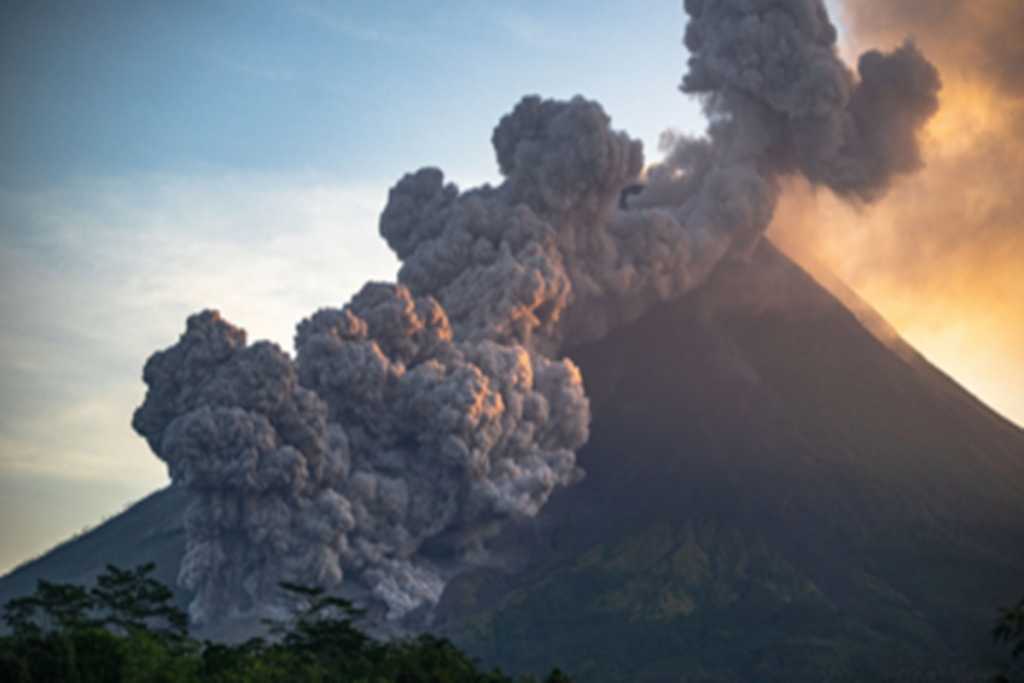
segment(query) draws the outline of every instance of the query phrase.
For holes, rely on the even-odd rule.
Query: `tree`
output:
[[[270,660],[295,657],[301,665],[317,673],[325,680],[357,680],[371,675],[382,654],[382,645],[355,627],[355,620],[363,615],[365,611],[355,608],[349,601],[327,594],[323,589],[282,582],[280,586],[298,606],[292,618],[284,621],[266,621],[270,635],[277,640],[277,645],[269,647],[267,654]]]
[[[60,681],[83,683],[120,683],[124,681],[184,681],[180,674],[190,668],[195,657],[188,650],[195,645],[187,639],[187,616],[172,603],[172,592],[150,576],[156,566],[148,564],[129,571],[109,565],[92,590],[74,585],[40,581],[32,595],[8,601],[4,610],[4,620],[12,632],[0,650],[0,670],[3,680]]]
[[[5,607],[4,620],[16,637],[29,637],[56,630],[68,630],[96,625],[90,614],[94,609],[94,602],[88,591],[76,585],[53,583],[41,580],[37,585],[37,590],[33,595],[9,601]]]
[[[483,673],[476,662],[446,639],[425,635],[410,640],[378,641],[359,629],[355,621],[364,613],[347,601],[317,588],[281,584],[298,608],[291,619],[269,623],[272,639],[253,639],[238,645],[194,641],[188,636],[186,615],[174,606],[170,590],[152,578],[152,563],[126,571],[110,565],[91,590],[71,585],[41,582],[33,595],[8,602],[3,615],[12,635],[0,637],[0,681],[16,683],[50,682],[83,683],[515,683],[499,671]],[[569,679],[556,669],[544,683],[570,683]],[[517,683],[536,683],[534,678],[523,678]]]
[[[155,568],[155,563],[148,563],[132,569],[123,570],[108,564],[105,573],[97,577],[97,585],[90,592],[97,609],[103,613],[101,623],[106,626],[111,626],[124,632],[148,630],[161,637],[173,640],[184,640],[188,633],[188,616],[173,604],[173,592],[151,576]]]

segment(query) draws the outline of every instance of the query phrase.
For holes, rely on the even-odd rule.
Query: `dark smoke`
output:
[[[397,615],[438,599],[450,567],[483,555],[483,542],[504,517],[536,514],[556,486],[570,484],[580,476],[573,453],[587,438],[588,406],[577,369],[567,361],[553,361],[518,345],[455,339],[444,310],[433,298],[416,298],[402,285],[368,284],[343,310],[325,309],[299,324],[296,344],[300,379],[328,402],[330,420],[345,426],[352,455],[347,475],[333,484],[352,504],[357,526],[348,536],[355,553],[350,564]],[[426,541],[447,548],[447,562],[425,561],[417,555]]]
[[[173,481],[187,487],[193,498],[186,518],[187,550],[180,569],[180,582],[197,593],[190,611],[195,622],[252,608],[275,592],[279,581],[300,579],[315,584],[335,584],[342,579],[341,563],[347,554],[347,534],[355,524],[350,503],[330,485],[345,476],[349,457],[345,436],[334,426],[328,427],[326,405],[314,392],[299,385],[295,365],[277,346],[263,341],[247,347],[245,333],[209,311],[191,316],[177,345],[153,355],[145,365],[144,378],[149,388],[144,404],[134,413],[133,426],[167,464]]]
[[[961,77],[968,75],[972,78],[992,83],[1003,95],[1011,99],[1024,97],[1024,41],[1019,40],[1024,27],[1024,3],[1014,0],[903,0],[896,2],[881,0],[848,0],[842,4],[843,17],[851,33],[858,40],[891,40],[896,32],[909,32],[927,48],[929,55]]]
[[[693,56],[682,90],[703,97],[711,122],[707,139],[678,138],[665,163],[648,170],[646,191],[622,201],[624,188],[636,185],[644,166],[640,143],[613,129],[601,105],[578,97],[566,102],[526,97],[498,125],[492,138],[504,182],[461,192],[433,168],[404,176],[392,190],[380,221],[381,234],[403,262],[396,284],[368,284],[342,309],[323,309],[298,325],[295,363],[269,343],[246,346],[244,334],[207,312],[193,317],[179,343],[149,360],[144,377],[150,391],[133,424],[193,497],[183,581],[197,590],[194,618],[273,604],[272,587],[283,578],[334,586],[346,575],[385,605],[392,618],[437,601],[447,579],[469,564],[487,561],[486,542],[510,518],[536,515],[555,488],[580,479],[574,453],[587,439],[589,411],[579,371],[561,352],[639,317],[656,302],[677,297],[700,284],[723,258],[750,248],[771,221],[782,173],[798,173],[854,198],[880,197],[893,176],[918,166],[915,132],[934,109],[938,77],[911,44],[889,54],[865,54],[858,79],[835,56],[835,32],[819,0],[689,2],[686,42]]]
[[[782,173],[798,173],[839,193],[869,200],[883,196],[895,174],[916,170],[921,162],[915,133],[938,109],[939,74],[909,41],[891,53],[867,52],[858,61],[858,79],[836,55],[836,31],[820,1],[724,0],[717,2],[688,1],[686,7],[691,16],[684,40],[692,55],[681,87],[684,92],[702,96],[713,124],[711,130],[720,167],[753,162],[767,179]]]

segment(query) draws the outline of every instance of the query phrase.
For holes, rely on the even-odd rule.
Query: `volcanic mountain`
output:
[[[964,680],[987,671],[995,656],[986,644],[996,609],[1024,592],[1024,432],[996,414],[888,332],[866,306],[844,295],[846,305],[766,241],[746,261],[723,264],[704,286],[569,354],[581,368],[594,413],[590,440],[578,455],[587,478],[556,493],[537,517],[509,528],[493,542],[493,562],[450,582],[429,623],[485,661],[516,671],[541,671],[558,665],[582,681],[883,680]],[[154,494],[116,518],[0,579],[0,601],[31,590],[36,579],[87,582],[108,562],[124,565],[157,560],[162,578],[171,584],[184,547],[184,496],[174,486]]]

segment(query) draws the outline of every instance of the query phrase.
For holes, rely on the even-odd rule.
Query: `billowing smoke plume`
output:
[[[580,476],[573,452],[587,439],[588,407],[578,370],[570,362],[550,360],[519,345],[456,340],[443,309],[433,298],[415,298],[401,285],[369,284],[343,309],[323,309],[299,325],[296,342],[300,380],[327,401],[330,421],[345,426],[352,456],[346,472],[334,485],[351,502],[357,525],[348,537],[354,551],[350,565],[396,615],[438,599],[446,577],[462,563],[483,556],[483,540],[496,529],[496,523],[511,516],[536,514],[556,486],[570,484]]]
[[[222,321],[215,312],[192,315],[178,344],[149,358],[143,376],[149,388],[144,404],[135,412],[133,427],[148,440],[150,447],[166,462],[173,480],[187,487],[193,497],[186,519],[188,545],[180,570],[180,582],[197,593],[190,612],[196,621],[249,609],[275,590],[279,581],[301,579],[313,584],[334,584],[342,580],[341,562],[347,554],[347,533],[355,526],[351,504],[329,485],[346,475],[349,456],[344,432],[327,423],[327,406],[314,392],[299,385],[295,365],[278,347],[266,341],[247,346],[245,332]]]
[[[395,617],[437,601],[447,579],[469,564],[487,561],[486,542],[508,519],[536,514],[556,488],[580,479],[574,453],[587,439],[589,411],[579,371],[560,353],[639,317],[657,302],[676,297],[699,285],[724,257],[748,250],[771,221],[782,174],[798,173],[852,197],[871,200],[883,194],[893,175],[913,170],[920,163],[914,133],[936,107],[937,74],[911,45],[862,57],[859,81],[835,56],[836,33],[819,0],[689,0],[686,42],[692,55],[682,90],[703,97],[711,122],[707,139],[679,139],[667,162],[648,171],[646,191],[624,201],[644,170],[640,143],[613,129],[599,104],[578,97],[565,102],[526,97],[497,125],[492,139],[504,182],[461,192],[433,168],[407,175],[392,189],[380,223],[381,234],[403,262],[396,284],[368,283],[344,308],[320,310],[298,325],[295,362],[266,342],[246,347],[244,334],[208,312],[193,317],[178,344],[150,359],[144,375],[150,391],[133,424],[193,495],[182,580],[197,591],[195,618],[272,602],[272,588],[279,579],[335,585],[342,580],[363,588]]]

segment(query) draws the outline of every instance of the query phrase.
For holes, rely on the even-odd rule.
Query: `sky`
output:
[[[290,351],[294,324],[320,306],[340,306],[368,279],[393,279],[398,265],[375,228],[389,188],[403,173],[436,164],[463,188],[499,178],[489,141],[494,124],[526,93],[565,98],[579,93],[602,103],[616,126],[643,140],[648,160],[656,160],[659,135],[668,128],[696,133],[705,125],[698,106],[676,90],[687,58],[682,47],[683,13],[677,0],[636,5],[601,0],[550,2],[239,2],[232,0],[164,3],[68,2],[4,2],[0,20],[0,316],[0,573],[7,570],[169,482],[163,465],[130,428],[131,414],[144,395],[141,368],[152,351],[174,344],[189,313],[213,307],[255,339],[268,338]],[[906,275],[905,245],[871,269],[863,239],[853,248],[847,231],[835,229],[809,235],[806,226],[848,211],[796,187],[788,204],[790,223],[773,227],[773,235],[801,258],[823,262],[856,288],[928,356],[1019,423],[1024,421],[1024,359],[1012,349],[1013,311],[976,325],[984,307],[968,295],[940,299],[930,279]],[[859,31],[846,45],[898,40],[851,17],[847,21]],[[869,234],[891,235],[900,213],[871,213]],[[976,366],[965,367],[963,350],[990,348]],[[923,300],[945,315],[922,322]]]

